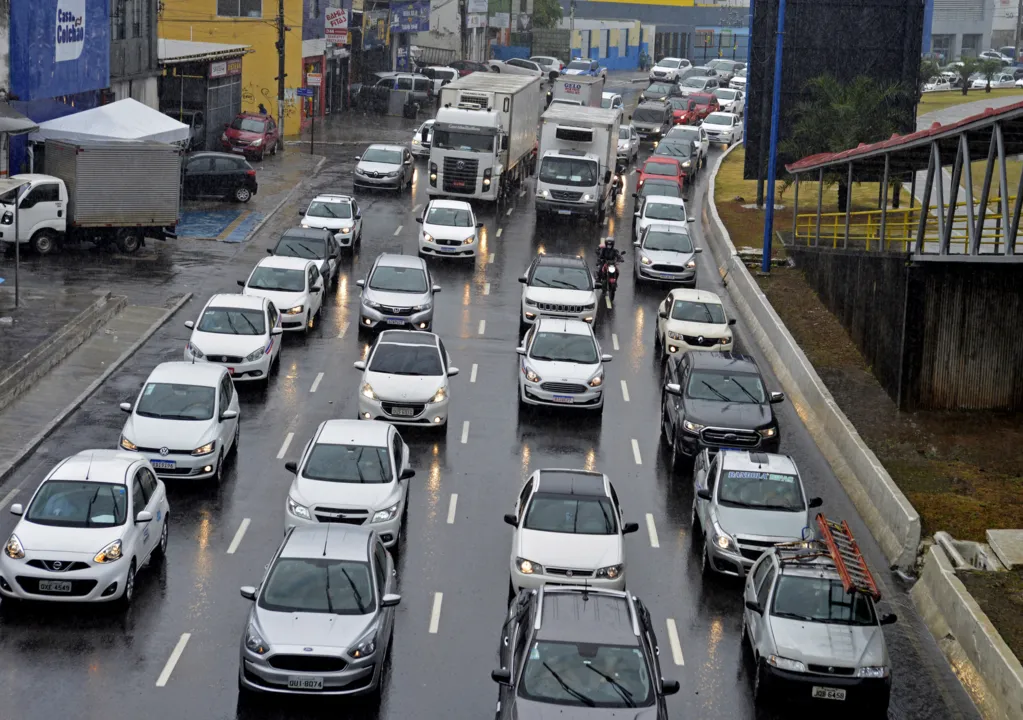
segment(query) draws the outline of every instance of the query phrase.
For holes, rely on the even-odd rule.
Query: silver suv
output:
[[[712,457],[705,448],[694,461],[693,537],[702,555],[704,569],[742,578],[765,550],[779,543],[796,541],[806,537],[810,524],[809,511],[822,505],[821,498],[806,498],[797,467],[790,456],[747,451],[723,450]]]

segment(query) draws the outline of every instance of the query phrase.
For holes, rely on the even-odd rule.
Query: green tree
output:
[[[930,58],[924,58],[921,62],[919,80],[919,84],[922,89],[924,83],[927,83],[930,79],[938,76],[941,71],[937,62]]]
[[[563,17],[562,7],[557,0],[534,0],[534,6],[532,18],[532,25],[534,28],[547,29],[556,27]]]
[[[985,59],[978,62],[977,67],[977,72],[981,73],[986,79],[986,83],[985,92],[991,93],[991,81],[994,75],[1002,71],[1004,66],[1001,61],[993,59]]]
[[[954,67],[954,71],[958,74],[961,85],[961,90],[963,95],[967,95],[970,83],[970,76],[978,71],[979,65],[977,58],[963,56],[959,65]]]

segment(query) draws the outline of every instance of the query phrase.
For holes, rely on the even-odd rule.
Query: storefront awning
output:
[[[158,38],[158,62],[163,65],[220,60],[242,56],[253,51],[249,45],[236,45],[217,43],[178,40]]]
[[[74,142],[129,140],[171,143],[186,142],[189,138],[189,126],[179,122],[133,99],[127,98],[112,103],[40,124],[38,131],[29,135],[32,141],[44,141],[50,139]]]
[[[7,102],[0,102],[0,134],[19,135],[39,130],[37,124],[12,108]]]

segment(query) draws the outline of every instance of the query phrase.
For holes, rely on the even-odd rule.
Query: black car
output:
[[[492,672],[492,677],[500,686],[497,720],[506,720],[555,716],[564,720],[614,716],[668,720],[665,697],[679,691],[679,681],[662,679],[658,654],[658,646],[649,611],[631,592],[549,585],[536,590],[522,590],[511,604],[498,651],[500,668]]]
[[[241,202],[247,202],[257,193],[258,185],[254,168],[242,157],[226,153],[212,152],[195,153],[188,157],[182,171],[182,183],[183,195],[188,198],[205,197],[218,197]]]
[[[653,155],[677,158],[682,165],[687,187],[693,182],[699,168],[699,162],[698,151],[694,142],[687,139],[666,137],[660,141]]]
[[[268,248],[267,253],[274,256],[293,257],[304,259],[320,259],[319,270],[326,288],[332,284],[336,287],[341,256],[341,249],[332,232],[328,229],[299,227],[287,230],[281,237],[273,248]]]
[[[784,393],[767,391],[758,367],[751,357],[732,352],[712,352],[704,350],[691,350],[668,359],[662,398],[662,436],[671,448],[673,468],[681,466],[684,458],[689,461],[705,447],[713,452],[723,449],[754,450],[771,453],[779,452],[780,430],[771,405],[784,401]],[[718,340],[709,340],[701,344],[709,347]],[[702,337],[691,338],[698,346]]]
[[[667,82],[658,82],[654,81],[641,93],[640,102],[650,100],[657,100],[655,101],[665,100],[672,97],[681,97],[681,92],[679,88],[675,83]]]

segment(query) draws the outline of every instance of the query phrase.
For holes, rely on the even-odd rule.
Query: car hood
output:
[[[621,563],[623,559],[621,536],[617,534],[609,535],[581,535],[530,530],[520,530],[518,533],[516,555],[536,562],[544,566],[548,565],[559,568],[584,569],[593,569]]]
[[[637,236],[641,234],[644,229],[651,225],[663,225],[680,229],[687,232],[690,224],[686,221],[674,221],[646,218],[642,218],[637,225]]]
[[[530,367],[546,382],[575,382],[586,383],[601,369],[601,364],[584,364],[567,362],[538,360],[530,357],[526,359]]]
[[[590,71],[581,69],[568,69],[564,71],[564,75],[579,75],[590,74]]]
[[[741,429],[752,429],[761,427],[771,422],[772,414],[769,404],[760,404],[704,400],[685,398],[686,416],[690,421],[714,427],[719,427]]]
[[[770,538],[778,538],[778,542],[795,541],[802,539],[803,528],[807,526],[807,515],[805,511],[793,512],[776,511],[761,509],[739,508],[719,505],[713,509],[720,525],[727,533]]]
[[[261,636],[277,652],[286,652],[297,649],[301,652],[317,651],[346,649],[360,639],[369,629],[376,617],[375,612],[364,615],[340,615],[325,613],[287,612],[271,611],[257,606],[253,608],[252,616]]]
[[[660,100],[664,99],[668,97],[667,93],[654,92],[644,91],[641,95],[641,100]]]
[[[400,489],[397,482],[383,483],[359,483],[337,482],[314,480],[299,476],[294,481],[291,490],[292,497],[301,504],[312,507],[319,505],[336,505],[340,507],[373,510],[389,507],[400,499]]]
[[[422,230],[435,238],[458,240],[463,241],[467,238],[475,235],[475,228],[471,227],[462,227],[431,224],[424,223]]]
[[[516,696],[513,700],[512,713],[513,720],[655,720],[658,716],[656,705],[645,708],[600,708],[580,707],[543,703],[525,699]]]
[[[584,305],[596,302],[595,291],[591,290],[576,290],[527,286],[525,293],[527,299],[540,303],[570,305]]]
[[[198,331],[193,331],[190,341],[206,355],[218,356],[223,355],[239,356],[244,357],[258,349],[265,348],[267,341],[265,335],[236,335],[217,333],[209,333]]]
[[[133,412],[125,424],[122,432],[124,436],[136,445],[141,447],[156,448],[167,447],[175,450],[188,451],[202,446],[216,438],[216,420],[190,421],[144,417]]]
[[[630,146],[630,139],[619,139],[617,142],[617,147],[620,149],[624,149]]]
[[[70,528],[38,524],[22,520],[14,530],[26,551],[43,552],[78,553],[91,558],[108,544],[124,536],[127,525],[103,528]]]
[[[394,172],[400,169],[401,165],[397,164],[376,162],[358,162],[357,169],[364,172],[370,172],[383,173]]]
[[[355,220],[351,218],[325,218],[305,216],[302,221],[302,225],[311,228],[319,229],[338,230],[343,226],[350,227],[354,224]]]
[[[387,306],[405,308],[420,305],[430,301],[430,293],[412,293],[385,291],[367,288],[363,290],[363,297],[374,302]]]
[[[262,138],[262,134],[230,128],[228,128],[225,132],[229,138],[247,141],[253,141]]]
[[[652,251],[641,248],[641,252],[655,264],[670,264],[683,266],[694,258],[694,254],[671,251]]]
[[[363,381],[370,384],[378,397],[384,401],[406,401],[416,403],[424,403],[430,400],[436,393],[439,388],[446,385],[446,376],[415,376],[399,375],[366,371],[363,377]]]
[[[881,628],[877,625],[865,626],[836,625],[781,618],[771,615],[770,628],[774,638],[777,654],[804,662],[829,666],[857,667],[862,666],[883,666],[889,664]]]
[[[711,131],[718,132],[726,132],[731,130],[733,126],[729,126],[713,124],[704,121],[703,125],[704,129],[711,133]]]
[[[308,297],[306,291],[296,292],[277,291],[256,289],[246,287],[242,290],[244,295],[267,298],[273,303],[275,307],[282,311],[308,302]]]
[[[727,324],[705,323],[668,319],[664,324],[665,330],[673,332],[679,333],[693,337],[719,338],[731,334]]]

